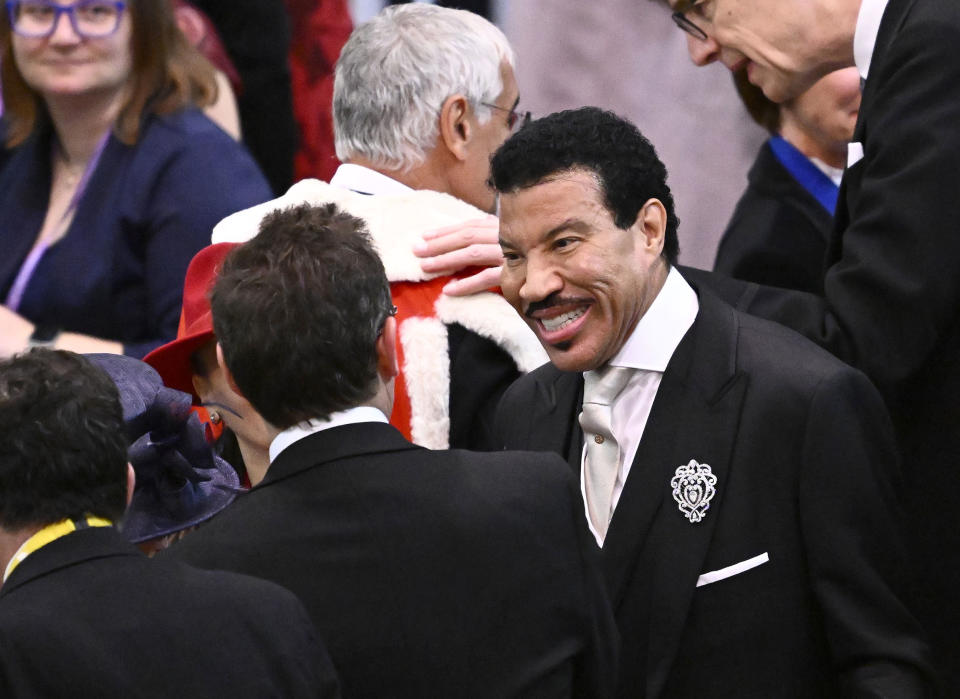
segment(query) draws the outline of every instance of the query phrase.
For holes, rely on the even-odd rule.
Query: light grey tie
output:
[[[585,491],[589,516],[596,531],[605,538],[612,512],[611,507],[613,491],[620,464],[620,447],[613,435],[611,427],[612,413],[611,404],[628,382],[634,370],[630,368],[608,366],[584,373],[584,394],[582,410],[578,420],[584,432],[586,451],[584,466]]]

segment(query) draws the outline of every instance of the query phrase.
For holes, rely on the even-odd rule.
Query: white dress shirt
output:
[[[671,268],[663,287],[620,350],[610,361],[610,365],[637,369],[612,406],[612,432],[621,448],[621,459],[610,507],[615,510],[632,465],[665,369],[681,340],[693,324],[699,309],[698,299],[694,291],[675,268]],[[586,501],[583,465],[586,452],[585,446],[581,456],[581,488],[586,509]],[[604,538],[593,528],[588,512],[587,520],[598,544],[602,546]]]
[[[858,16],[854,38],[854,60],[862,80],[866,80],[867,78],[882,18],[889,0],[862,0]]]
[[[809,160],[838,187],[840,186],[844,170],[841,168],[834,167],[817,158],[813,157]]]
[[[413,191],[410,187],[390,177],[369,168],[354,164],[346,163],[339,166],[329,183],[330,185],[365,194],[381,194],[385,195],[398,194],[404,194]]]
[[[327,420],[311,419],[288,428],[277,435],[272,441],[269,448],[269,457],[271,465],[281,452],[294,443],[315,433],[343,425],[367,422],[375,422],[388,423],[389,421],[382,411],[372,406],[360,406],[334,413]]]

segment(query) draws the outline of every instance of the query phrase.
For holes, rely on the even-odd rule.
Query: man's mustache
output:
[[[551,308],[555,306],[572,305],[581,305],[590,303],[589,299],[566,297],[561,296],[559,292],[554,292],[543,299],[536,301],[530,303],[524,311],[525,316],[532,319],[534,313]]]

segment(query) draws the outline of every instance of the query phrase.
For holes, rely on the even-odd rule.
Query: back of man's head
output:
[[[333,203],[321,206],[303,205],[269,213],[262,221],[258,235],[226,256],[211,297],[214,327],[227,366],[244,396],[267,421],[279,429],[363,404],[376,390],[378,359],[376,345],[383,323],[392,310],[390,291],[382,263],[361,220],[340,211]]]
[[[618,227],[625,229],[633,225],[643,204],[653,197],[663,204],[667,214],[663,254],[671,264],[675,264],[679,249],[677,234],[678,220],[675,213],[672,195],[667,183],[667,171],[652,145],[633,124],[611,112],[594,107],[584,107],[574,110],[561,111],[533,121],[508,139],[494,155],[491,165],[491,184],[497,192],[506,193],[525,189],[550,179],[555,175],[573,170],[588,170],[595,175],[601,187],[606,205]]]
[[[500,68],[502,62],[514,67],[514,54],[503,33],[487,20],[473,13],[420,3],[411,3],[388,7],[372,19],[356,28],[342,50],[336,66],[333,105],[336,154],[343,162],[362,157],[377,167],[392,170],[408,170],[422,163],[438,141],[437,121],[441,106],[450,95],[461,94],[468,100],[482,123],[490,119],[491,109],[483,104],[494,102],[504,89]]]
[[[127,440],[118,392],[112,380],[100,369],[82,357],[69,352],[36,349],[0,363],[0,526],[9,531],[92,515],[115,520],[122,518],[126,505],[127,483]]]

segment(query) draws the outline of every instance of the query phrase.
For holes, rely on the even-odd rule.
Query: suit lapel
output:
[[[563,372],[550,365],[537,371],[534,401],[527,408],[528,428],[524,448],[536,451],[550,451],[564,456],[575,473],[579,474],[582,443],[582,432],[579,426],[578,417],[582,400],[583,376],[576,372]]]
[[[573,410],[567,409],[565,413],[570,418],[569,422],[559,434],[565,439],[561,453],[565,454],[568,463],[579,480],[582,463],[583,441],[583,433],[579,421],[579,415],[582,407],[584,382],[581,373],[565,373],[557,383],[558,405],[573,405]]]
[[[631,470],[613,518],[603,550],[604,566],[613,605],[617,609],[632,575],[651,575],[647,682],[648,696],[655,697],[662,691],[679,644],[694,591],[708,549],[729,476],[731,458],[747,381],[736,369],[736,349],[738,326],[733,310],[705,291],[699,291],[700,310],[693,326],[681,342],[666,369]],[[717,479],[716,494],[702,523],[688,522],[673,498],[670,482],[678,467],[692,460],[709,465]],[[636,570],[642,552],[644,560],[653,561],[653,570]]]

